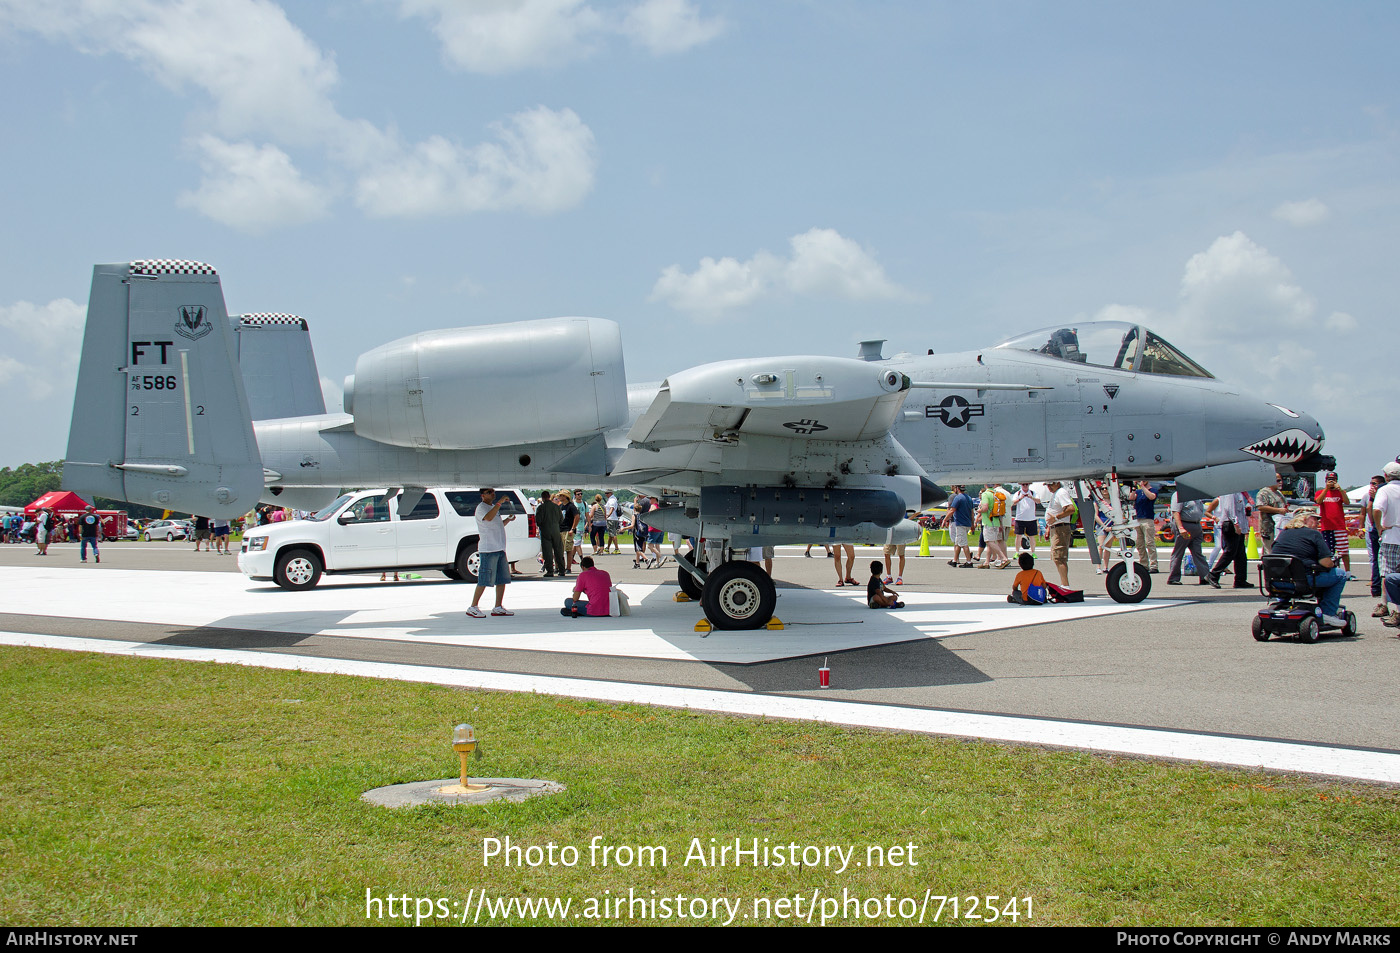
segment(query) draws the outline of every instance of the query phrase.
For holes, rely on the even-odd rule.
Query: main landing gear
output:
[[[703,557],[697,568],[706,576],[703,582],[688,568],[688,561],[682,557],[678,571],[678,581],[682,590],[693,599],[699,600],[706,616],[714,628],[726,630],[751,630],[765,627],[772,618],[776,607],[776,587],[771,577],[757,564],[743,560],[733,560],[722,563],[716,569],[706,572]]]

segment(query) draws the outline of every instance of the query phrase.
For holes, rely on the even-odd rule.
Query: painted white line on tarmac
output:
[[[981,739],[1053,746],[1400,784],[1400,754],[1276,741],[1214,736],[1172,731],[783,696],[557,677],[334,659],[317,657],[0,631],[0,644],[230,664],[439,684],[459,687],[537,693],[611,702],[632,703]]]

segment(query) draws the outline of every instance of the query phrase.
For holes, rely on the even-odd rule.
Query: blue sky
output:
[[[219,268],[230,311],[291,311],[309,319],[322,375],[339,382],[363,350],[418,330],[573,314],[610,317],[622,325],[630,379],[650,381],[701,362],[768,353],[854,353],[859,338],[888,337],[887,351],[969,350],[1048,323],[1130,315],[1149,324],[1220,377],[1320,418],[1346,483],[1361,482],[1400,449],[1386,341],[1399,305],[1391,260],[1400,242],[1398,7],[1385,3],[993,3],[676,0],[374,0],[282,5],[261,0],[0,0],[0,162],[0,401],[0,466],[63,456],[91,265],[147,257],[196,258]]]

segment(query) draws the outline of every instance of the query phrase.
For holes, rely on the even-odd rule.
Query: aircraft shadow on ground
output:
[[[708,663],[711,667],[756,692],[767,693],[795,693],[820,692],[818,668],[824,664],[832,670],[832,687],[838,691],[920,688],[988,683],[994,680],[939,640],[922,638],[917,641],[883,645],[825,655],[814,655],[743,665]]]
[[[309,640],[324,635],[276,631],[239,625],[240,620],[256,619],[263,623],[263,617],[240,616],[222,619],[207,626],[171,627],[168,635],[158,639],[148,640],[145,644],[153,646],[174,646],[230,650],[268,650],[301,648]]]
[[[499,651],[536,653],[541,657],[587,657],[609,665],[609,677],[667,681],[664,670],[675,665],[677,685],[692,681],[684,672],[699,664],[757,692],[808,692],[816,687],[816,669],[828,658],[842,690],[881,689],[984,683],[992,679],[958,652],[958,635],[1055,622],[1035,610],[1008,606],[1001,595],[988,595],[947,605],[949,619],[942,621],[937,600],[902,611],[870,610],[843,592],[789,585],[781,587],[777,613],[788,626],[782,630],[694,632],[693,626],[704,615],[698,603],[674,603],[677,586],[661,584],[633,601],[633,616],[603,620],[561,618],[558,605],[514,607],[514,617],[468,620],[463,597],[460,608],[432,610],[392,620],[376,612],[357,620],[363,609],[247,612],[228,615],[199,627],[168,628],[168,635],[151,643],[227,649],[305,651],[309,641],[343,635],[362,643],[369,638],[414,649],[375,649],[371,654],[402,657],[411,650],[413,663],[500,669]],[[572,675],[545,661],[528,666],[542,673]],[[446,585],[450,580],[414,580],[394,587]],[[575,633],[589,641],[574,652],[566,640]],[[338,585],[355,589],[384,586],[376,580]],[[264,590],[284,599],[295,596],[273,587]],[[606,645],[611,633],[617,633],[617,646]],[[456,584],[465,598],[473,589]],[[470,641],[484,635],[490,644]]]

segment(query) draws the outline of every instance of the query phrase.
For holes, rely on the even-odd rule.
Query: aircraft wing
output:
[[[909,393],[910,379],[896,370],[859,360],[818,355],[735,360],[704,365],[669,376],[627,434],[627,444],[612,473],[640,484],[665,481],[680,487],[708,482],[699,475],[742,471],[761,481],[766,473],[775,483],[788,474],[799,483],[816,481],[821,486],[855,472],[924,477],[924,471],[889,434]]]
[[[858,441],[877,439],[888,432],[898,417],[911,382],[900,372],[852,359],[804,356],[730,361],[704,365],[675,374],[663,382],[655,399],[633,426],[627,438],[634,444],[700,440],[723,436],[758,435],[799,439]]]

